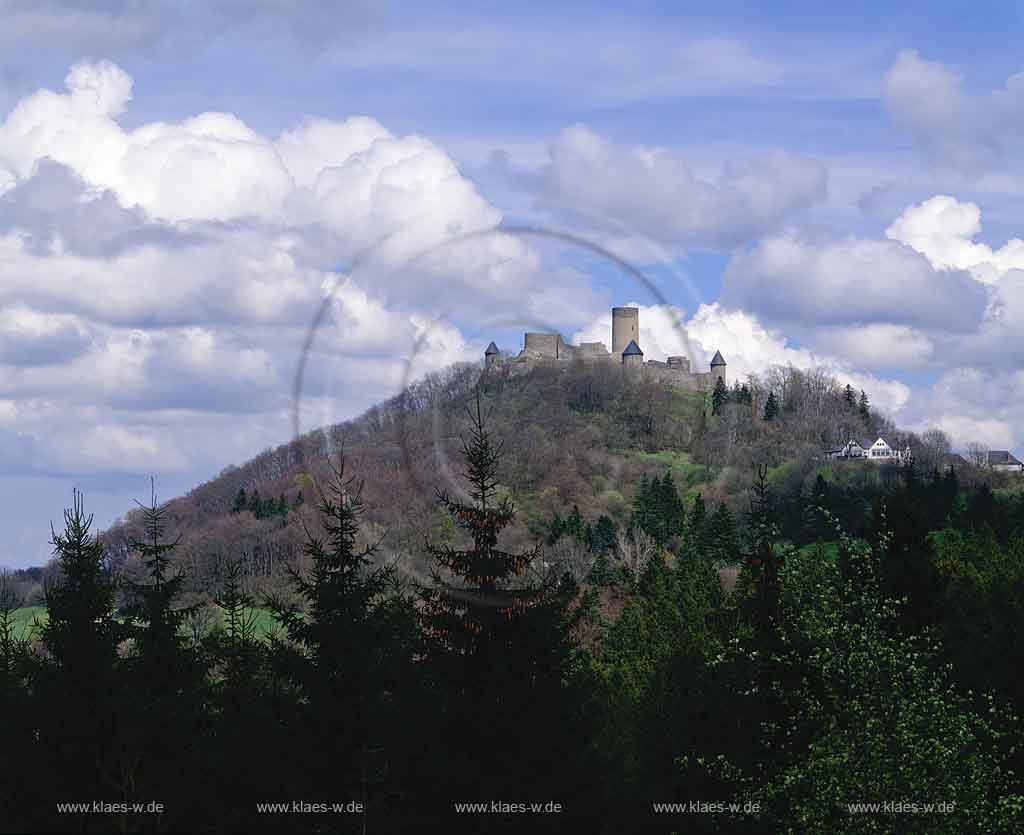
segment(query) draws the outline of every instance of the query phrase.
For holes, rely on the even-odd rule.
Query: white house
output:
[[[1020,474],[1024,472],[1024,464],[1008,451],[1004,450],[990,450],[987,455],[987,463],[988,467],[994,470],[1002,472],[1008,472]]]
[[[870,445],[861,443],[855,439],[849,440],[844,446],[828,449],[825,454],[828,459],[866,459],[876,463],[895,463],[901,465],[909,462],[912,457],[911,451],[909,446],[903,449],[893,448],[884,438],[880,437]]]

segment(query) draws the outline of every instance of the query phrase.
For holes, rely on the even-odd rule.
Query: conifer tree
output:
[[[572,511],[566,521],[565,528],[565,532],[571,536],[578,542],[582,542],[584,535],[584,524],[578,506],[574,503]]]
[[[718,376],[712,394],[712,415],[720,415],[723,408],[729,400],[729,393],[722,378]]]
[[[36,726],[35,706],[30,689],[31,656],[28,643],[16,624],[15,612],[23,603],[16,589],[13,576],[4,568],[0,573],[0,738],[3,742],[0,746],[0,819],[11,827],[10,831],[17,831],[21,810],[35,801],[33,784],[37,779],[36,759],[37,749],[33,731]]]
[[[218,675],[212,689],[211,702],[215,709],[213,723],[215,744],[210,747],[210,769],[214,777],[213,802],[221,810],[217,827],[222,831],[244,831],[255,822],[251,818],[256,802],[282,788],[279,770],[287,761],[286,751],[296,743],[293,725],[286,739],[274,709],[282,704],[266,684],[265,655],[256,634],[258,616],[254,597],[244,590],[241,560],[227,563],[221,590],[214,601],[220,612],[220,624],[209,640],[212,655],[217,661]],[[251,764],[272,755],[277,767],[270,771],[253,768]],[[282,703],[284,708],[293,714],[301,713],[297,700]]]
[[[561,681],[571,646],[568,607],[577,590],[569,575],[557,578],[551,569],[539,570],[540,545],[517,553],[499,548],[499,534],[516,518],[512,499],[499,494],[498,469],[503,450],[488,431],[478,389],[470,414],[471,432],[462,442],[469,501],[441,489],[437,500],[469,538],[466,548],[425,543],[433,564],[430,585],[420,586],[421,620],[427,640],[427,662],[445,697],[446,796],[493,797],[498,789],[523,795],[546,786],[550,794],[553,780],[567,777],[554,766],[565,732],[566,715],[561,706]]]
[[[830,489],[824,477],[819,473],[806,503],[804,518],[806,535],[810,541],[820,541],[828,535],[829,529],[826,513],[831,513],[832,507]]]
[[[861,418],[867,423],[870,419],[870,403],[867,395],[865,391],[861,389],[858,405],[858,412]]]
[[[694,552],[699,555],[706,556],[707,534],[707,519],[706,506],[702,494],[698,492],[694,499],[692,509],[686,520],[685,530],[686,534],[686,545],[687,551]]]
[[[263,503],[258,489],[254,489],[252,493],[250,494],[248,504],[248,510],[258,519],[262,518],[263,512]]]
[[[248,505],[247,495],[244,487],[240,487],[233,504],[231,512],[235,514],[239,513],[247,509]]]
[[[606,554],[614,550],[617,536],[617,527],[614,521],[607,514],[602,514],[598,519],[594,528],[593,543],[592,550],[599,554]]]
[[[717,559],[723,561],[733,561],[739,553],[736,522],[726,503],[720,503],[709,521],[709,538],[712,552]]]
[[[131,539],[130,546],[141,555],[147,578],[146,582],[126,584],[131,599],[124,612],[134,643],[126,671],[126,680],[130,682],[132,717],[137,748],[138,772],[133,778],[134,789],[144,796],[154,796],[168,785],[176,785],[179,799],[176,810],[182,814],[189,788],[196,789],[195,781],[201,761],[200,728],[205,670],[198,655],[188,643],[182,626],[196,607],[174,607],[182,591],[184,576],[180,570],[172,572],[169,560],[179,541],[164,541],[166,506],[158,506],[154,487],[149,506],[141,505],[145,539]]]
[[[780,571],[786,557],[775,552],[773,545],[779,538],[779,530],[775,522],[770,493],[767,483],[767,465],[759,465],[757,477],[751,488],[751,505],[748,528],[749,547],[745,556],[745,565],[753,584],[753,597],[751,601],[755,623],[767,634],[772,632],[779,614]]]
[[[132,766],[117,756],[125,734],[119,718],[125,695],[120,685],[118,646],[128,633],[116,619],[114,602],[116,583],[107,567],[102,543],[91,532],[93,517],[85,514],[83,496],[75,489],[71,508],[64,510],[65,527],[62,533],[51,530],[59,579],[44,590],[48,617],[41,630],[41,640],[50,657],[39,679],[42,721],[39,733],[39,748],[47,754],[46,773],[47,786],[57,798],[79,797],[109,797],[112,789],[120,789]],[[68,821],[55,821],[54,828],[66,828]]]
[[[843,395],[844,403],[848,412],[853,412],[857,407],[857,403],[856,394],[852,386],[848,382],[843,391]]]
[[[382,540],[359,545],[362,483],[345,476],[345,460],[343,454],[326,486],[317,488],[320,519],[325,536],[305,528],[304,552],[312,564],[308,576],[293,570],[290,577],[293,594],[302,601],[305,612],[298,611],[276,596],[265,601],[284,630],[287,642],[275,642],[277,667],[292,677],[306,697],[301,746],[310,780],[307,790],[319,796],[336,796],[340,786],[348,797],[359,798],[366,810],[378,808],[387,789],[389,767],[397,768],[397,753],[390,744],[396,730],[392,718],[394,679],[412,647],[406,626],[411,625],[409,609],[398,588],[394,565],[373,565]]]
[[[673,537],[682,535],[685,512],[670,470],[668,470],[662,480],[658,505],[659,516],[656,539],[663,544]]]
[[[766,400],[763,415],[764,422],[774,421],[778,415],[779,409],[778,401],[774,392],[770,392]]]

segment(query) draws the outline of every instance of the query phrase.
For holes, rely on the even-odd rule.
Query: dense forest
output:
[[[153,497],[99,537],[77,493],[53,537],[53,564],[0,578],[0,827],[11,832],[473,831],[902,832],[1014,832],[1024,828],[1024,684],[1024,493],[1015,481],[955,461],[943,435],[902,433],[871,407],[868,394],[842,387],[825,374],[781,368],[704,396],[628,379],[612,368],[541,369],[510,382],[462,365],[425,380],[359,418],[274,449],[165,505]],[[823,461],[825,445],[881,434],[916,451],[912,467]],[[27,603],[46,607],[32,624],[18,618]]]

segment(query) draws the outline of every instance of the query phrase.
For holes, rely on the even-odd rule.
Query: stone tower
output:
[[[634,340],[630,340],[628,344],[622,352],[622,363],[625,368],[639,368],[643,366],[643,352]]]
[[[500,357],[500,353],[493,340],[487,347],[485,351],[485,367],[489,368],[497,364]]]
[[[617,355],[622,353],[631,341],[639,343],[639,326],[638,319],[639,313],[638,308],[628,307],[612,307],[612,354]]]
[[[719,350],[716,352],[710,364],[712,382],[715,383],[720,377],[724,384],[728,385],[727,374],[727,365]]]

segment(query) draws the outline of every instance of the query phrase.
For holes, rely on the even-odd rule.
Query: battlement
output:
[[[708,372],[692,372],[690,358],[683,356],[669,356],[665,362],[644,359],[639,340],[639,308],[617,307],[612,309],[612,351],[602,342],[591,342],[574,345],[566,342],[559,333],[530,332],[524,333],[524,348],[514,357],[504,357],[492,342],[485,353],[485,366],[487,370],[503,369],[510,374],[524,373],[539,364],[568,364],[574,361],[587,362],[603,362],[620,364],[631,373],[690,390],[711,391],[719,378],[727,384],[727,365],[720,352],[716,351]]]

